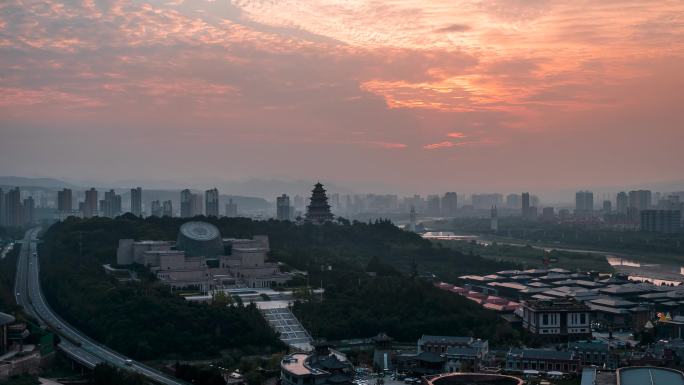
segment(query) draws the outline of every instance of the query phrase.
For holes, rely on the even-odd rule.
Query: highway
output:
[[[41,228],[37,227],[26,232],[18,260],[15,287],[15,298],[17,303],[24,308],[25,312],[38,319],[41,324],[48,327],[62,339],[59,348],[76,360],[91,368],[100,363],[104,362],[113,366],[137,372],[156,383],[172,385],[186,385],[187,383],[165,374],[148,366],[122,355],[91,339],[61,319],[49,306],[45,300],[40,286],[39,273],[39,261],[37,255],[37,237]]]

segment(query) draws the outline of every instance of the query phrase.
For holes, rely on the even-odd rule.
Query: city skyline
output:
[[[401,2],[390,6],[361,2],[327,6],[263,2],[90,2],[65,6],[53,1],[28,5],[9,0],[0,9],[2,77],[0,175],[59,176],[84,180],[144,180],[281,178],[304,179],[323,177],[355,185],[372,184],[423,193],[426,184],[441,192],[471,186],[480,191],[539,191],[569,188],[680,180],[684,155],[677,144],[684,142],[678,96],[684,81],[678,74],[683,55],[682,25],[675,16],[682,13],[682,2],[660,2],[656,5],[619,1],[608,4],[563,2]]]
[[[684,115],[681,110],[684,81],[684,0],[585,0],[0,0],[0,384],[320,385],[624,385],[629,384],[684,385]]]

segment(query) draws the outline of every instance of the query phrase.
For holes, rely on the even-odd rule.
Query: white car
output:
[[[125,365],[130,366],[132,366],[133,362],[131,359],[127,359],[124,361]]]

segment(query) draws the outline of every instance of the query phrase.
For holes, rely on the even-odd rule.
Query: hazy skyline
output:
[[[640,2],[516,1],[351,1],[341,5],[331,1],[84,1],[69,3],[7,0],[0,5],[0,175],[41,176],[79,180],[231,181],[253,178],[323,179],[361,191],[364,184],[399,188],[398,193],[442,191],[550,191],[598,186],[630,186],[684,179],[684,119],[680,110],[684,80],[684,3],[677,1]]]

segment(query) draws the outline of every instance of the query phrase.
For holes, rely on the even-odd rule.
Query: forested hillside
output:
[[[433,272],[441,278],[470,273],[485,273],[508,268],[514,265],[484,259],[438,246],[416,235],[399,229],[388,222],[328,224],[323,226],[304,225],[275,221],[254,221],[244,218],[195,218],[209,221],[217,225],[224,237],[250,237],[257,234],[268,234],[271,240],[272,258],[297,269],[309,271],[309,280],[313,286],[322,283],[326,290],[324,300],[297,304],[295,311],[316,336],[332,339],[370,336],[384,330],[400,340],[416,339],[421,333],[463,334],[471,331],[480,336],[506,340],[515,338],[512,331],[494,315],[463,299],[438,290],[418,276]],[[167,357],[212,356],[224,349],[247,348],[251,351],[267,351],[281,348],[280,343],[253,306],[226,308],[188,303],[148,276],[141,274],[142,282],[121,284],[105,274],[101,264],[114,262],[119,238],[150,239],[175,239],[179,226],[188,219],[166,218],[141,219],[128,215],[116,219],[94,218],[87,220],[72,218],[51,227],[46,233],[41,248],[42,278],[48,301],[67,319],[95,338],[124,353],[140,359]]]

